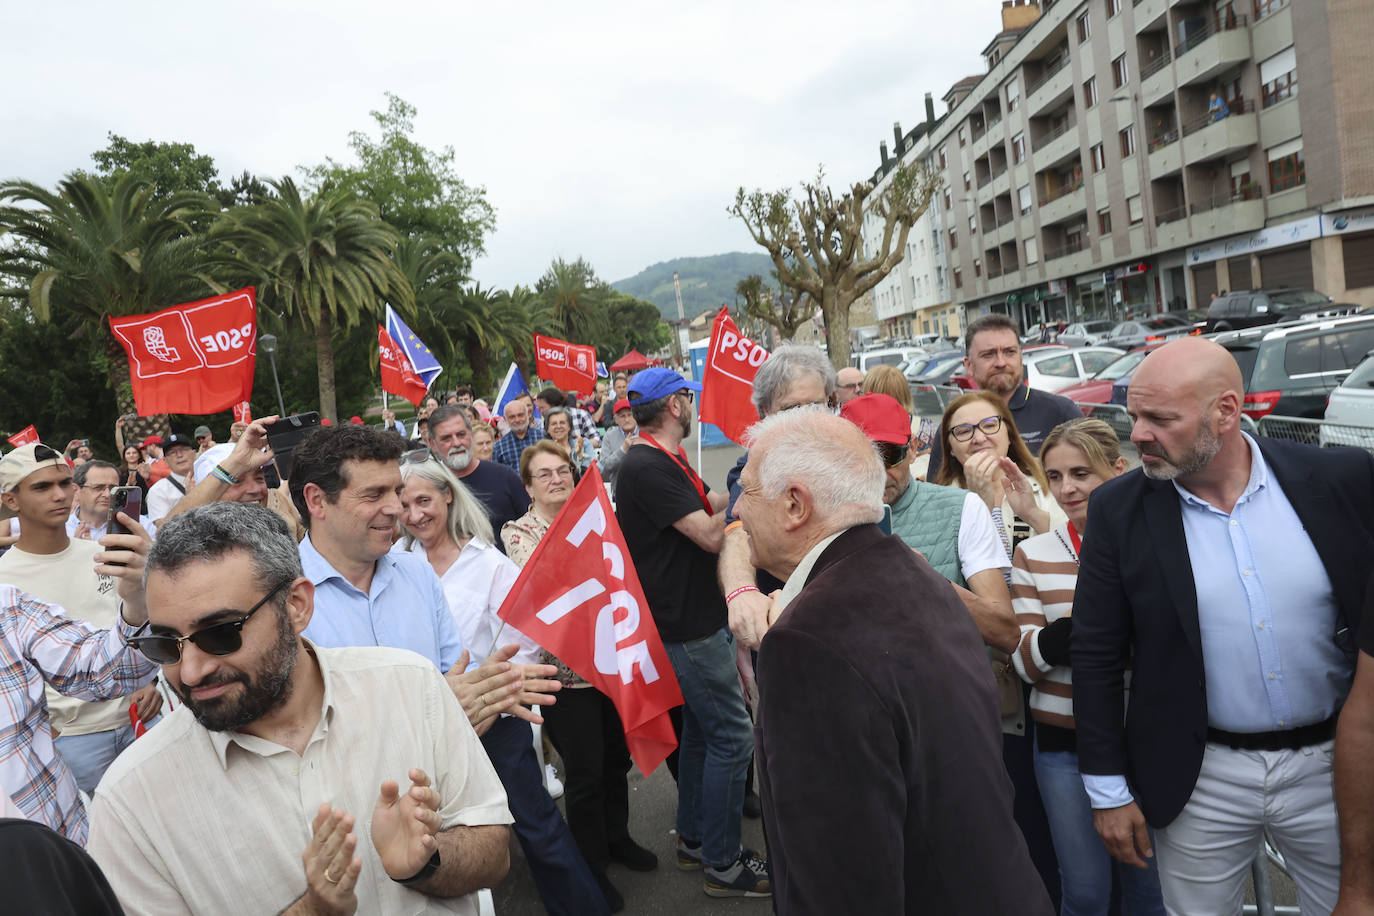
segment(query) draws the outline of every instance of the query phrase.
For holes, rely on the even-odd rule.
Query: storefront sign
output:
[[[1323,234],[1323,217],[1314,216],[1250,233],[1189,248],[1187,258],[1188,264],[1200,264],[1249,253],[1306,242],[1319,237]]]

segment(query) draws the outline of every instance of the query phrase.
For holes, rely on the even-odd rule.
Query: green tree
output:
[[[26,298],[34,319],[45,324],[58,314],[76,317],[75,331],[102,345],[107,383],[116,397],[120,413],[135,413],[127,356],[109,328],[109,318],[141,313],[227,291],[220,279],[226,264],[193,225],[215,211],[214,201],[202,194],[183,191],[160,197],[138,174],[129,172],[111,181],[75,174],[60,182],[55,192],[22,180],[0,184],[0,238],[7,232],[10,239],[0,253],[0,272],[7,280],[0,296]],[[136,424],[133,433],[167,432],[167,418],[158,416]]]
[[[110,131],[108,147],[91,154],[100,177],[115,181],[127,175],[134,175],[143,182],[155,185],[153,197],[162,198],[178,192],[189,191],[216,196],[222,191],[213,157],[197,152],[192,144],[150,141],[136,143]]]
[[[349,144],[358,162],[350,166],[328,158],[325,164],[305,170],[310,185],[317,190],[344,189],[376,205],[382,217],[406,236],[431,236],[459,260],[461,276],[466,279],[474,257],[484,253],[484,237],[495,228],[495,212],[487,200],[485,188],[467,184],[457,174],[453,165],[456,156],[451,145],[433,152],[412,139],[417,108],[389,92],[387,110],[369,112],[381,135],[376,138],[358,130],[349,134]]]
[[[849,364],[849,314],[852,304],[890,273],[902,259],[910,229],[925,210],[939,186],[939,176],[925,166],[912,162],[898,166],[884,190],[873,201],[874,184],[859,181],[838,197],[825,182],[823,170],[803,185],[794,199],[786,189],[772,192],[739,190],[727,212],[743,221],[753,240],[768,252],[785,296],[778,306],[811,314],[819,306],[825,320],[831,361],[837,368]],[[862,231],[865,213],[872,212],[881,222],[883,232],[866,247]],[[796,332],[776,309],[771,323],[788,339]]]
[[[323,192],[305,199],[290,177],[271,183],[274,195],[261,205],[229,211],[214,234],[236,250],[241,263],[261,271],[260,301],[284,316],[292,316],[313,333],[320,413],[333,420],[338,420],[334,352],[336,328],[346,331],[357,325],[363,316],[378,316],[388,301],[407,317],[413,316],[413,291],[392,258],[400,239],[399,233],[379,217],[376,207],[343,191]]]
[[[535,288],[536,300],[543,313],[533,317],[555,335],[574,343],[592,343],[608,330],[603,304],[605,286],[597,279],[594,269],[582,257],[570,263],[559,257],[554,260],[537,282]]]

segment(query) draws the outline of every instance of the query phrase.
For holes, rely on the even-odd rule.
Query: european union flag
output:
[[[415,372],[428,388],[443,370],[439,360],[423,342],[411,330],[388,305],[386,309],[386,329],[388,334],[409,360]]]

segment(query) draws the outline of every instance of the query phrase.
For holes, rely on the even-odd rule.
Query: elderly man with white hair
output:
[[[759,654],[759,762],[778,914],[847,912],[861,899],[869,912],[967,914],[1013,911],[1049,916],[1053,908],[1012,818],[1011,785],[1003,766],[997,694],[977,629],[948,581],[901,541],[878,528],[886,475],[876,452],[860,428],[818,406],[774,413],[753,427],[737,511],[748,536],[752,563],[783,580]]]

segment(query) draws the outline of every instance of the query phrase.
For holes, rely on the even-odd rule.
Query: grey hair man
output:
[[[281,517],[254,503],[213,502],[176,518],[165,526],[149,557],[145,578],[151,609],[147,632],[130,641],[157,664],[184,704],[116,761],[95,793],[89,849],[125,906],[149,911],[330,913],[418,911],[439,897],[458,912],[477,913],[472,893],[500,881],[508,867],[508,813],[501,785],[458,701],[433,663],[411,652],[374,647],[325,649],[302,637],[313,612],[315,588],[303,574],[294,537]],[[393,728],[397,696],[414,703],[404,729]],[[224,847],[252,852],[226,858],[204,839],[208,823]],[[365,839],[351,832],[363,822],[370,826]]]
[[[933,913],[980,914],[1011,909],[1049,916],[1053,909],[1012,818],[1011,788],[1002,763],[998,703],[977,629],[947,581],[899,539],[884,535],[878,525],[886,479],[881,461],[859,427],[817,406],[772,414],[754,427],[738,507],[753,563],[786,583],[774,597],[771,625],[758,650],[760,783],[773,860],[773,885],[778,912],[846,912],[858,898],[875,912],[902,912],[916,898]]]
[[[726,478],[730,499],[726,520],[726,530],[718,568],[722,593],[730,597],[728,603],[730,627],[736,638],[747,648],[756,649],[767,627],[768,594],[782,584],[765,572],[757,571],[749,559],[748,542],[735,515],[735,507],[741,492],[738,480],[749,457],[746,452]],[[826,355],[815,346],[786,344],[775,350],[759,369],[754,379],[752,400],[761,418],[804,405],[836,406],[837,374]]]

